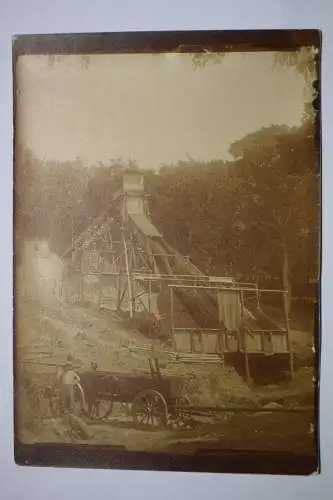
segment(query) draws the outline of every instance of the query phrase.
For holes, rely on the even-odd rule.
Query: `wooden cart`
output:
[[[76,390],[77,410],[89,417],[104,420],[111,416],[115,402],[125,406],[137,426],[144,427],[162,427],[167,426],[169,420],[179,421],[182,417],[181,405],[188,405],[189,403],[186,397],[181,395],[182,378],[173,376],[162,377],[157,359],[149,359],[150,372],[144,373],[116,373],[97,370],[89,370],[80,374],[80,383]],[[49,397],[53,415],[58,411],[54,394],[50,392]]]

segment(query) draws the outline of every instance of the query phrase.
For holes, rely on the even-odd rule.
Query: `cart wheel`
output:
[[[132,403],[132,415],[135,423],[141,426],[158,427],[167,427],[167,419],[168,409],[166,401],[162,394],[155,390],[148,390],[140,393],[136,396]]]
[[[189,413],[187,410],[180,408],[176,408],[174,414],[174,420],[177,427],[185,425],[187,420],[189,419]],[[186,396],[177,396],[175,400],[175,405],[178,406],[183,406],[185,407],[190,405],[190,401],[188,397]]]
[[[48,400],[45,393],[45,388],[39,387],[33,389],[29,391],[29,405],[31,413],[36,419],[42,419],[48,416],[49,410]]]
[[[23,392],[24,398],[27,402],[28,409],[32,416],[36,419],[42,419],[46,417],[49,412],[48,399],[45,393],[45,388],[35,383],[32,375],[28,373],[23,373],[25,374],[20,374],[20,386],[19,390]]]
[[[63,412],[63,409],[61,403],[61,399],[59,393],[60,392],[56,390],[52,387],[47,387],[45,390],[45,397],[48,399],[49,407],[51,413],[54,418],[58,418]]]
[[[46,389],[45,394],[49,402],[49,408],[53,417],[56,418],[63,415],[65,411],[64,403],[63,402],[59,390],[50,386]],[[84,392],[80,384],[76,384],[74,388],[74,406],[71,411],[75,414],[80,415],[87,414],[86,404]]]

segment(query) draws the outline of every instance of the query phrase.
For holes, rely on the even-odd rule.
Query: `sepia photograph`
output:
[[[214,44],[205,44],[205,34],[170,38],[160,33],[161,46],[146,34],[105,35],[111,43],[93,43],[97,35],[73,35],[69,44],[59,35],[38,39],[26,35],[13,41],[14,105],[14,306],[15,461],[21,464],[209,471],[228,472],[236,456],[244,473],[253,473],[256,459],[265,473],[311,474],[319,471],[318,430],[318,397],[320,334],[321,205],[320,152],[320,48],[318,32],[271,32],[267,44],[263,35],[245,43],[250,34],[215,32]]]

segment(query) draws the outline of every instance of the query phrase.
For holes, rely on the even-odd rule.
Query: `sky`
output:
[[[73,161],[79,158],[87,166],[101,162],[107,164],[110,159],[134,160],[142,168],[157,168],[162,164],[172,164],[190,157],[198,160],[229,159],[228,149],[233,142],[256,130],[273,124],[295,126],[300,124],[306,90],[304,78],[293,69],[274,67],[273,53],[235,53],[226,55],[217,65],[212,63],[201,69],[195,69],[190,54],[91,55],[86,66],[79,55],[61,56],[51,65],[48,56],[38,55],[21,56],[17,64],[18,114],[16,120],[19,139],[43,160]]]

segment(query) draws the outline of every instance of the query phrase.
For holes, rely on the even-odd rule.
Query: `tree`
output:
[[[299,50],[295,51],[276,52],[274,55],[274,64],[283,67],[290,68],[294,68],[298,72],[303,75],[306,80],[312,85],[313,80],[317,78],[316,57],[318,51],[315,47],[309,46],[311,47],[303,46]]]
[[[319,221],[318,198],[319,191],[318,186],[316,162],[316,152],[313,134],[309,134],[310,127],[306,124],[299,128],[289,129],[285,127],[271,126],[249,135],[233,144],[230,149],[230,153],[236,158],[235,167],[235,175],[239,176],[244,180],[239,186],[237,198],[242,202],[238,212],[241,223],[250,235],[253,230],[261,232],[266,242],[264,251],[274,257],[280,255],[282,284],[291,298],[291,270],[294,258],[297,262],[298,254],[298,246],[304,243],[304,239],[316,236]],[[258,253],[263,256],[263,251]]]
[[[303,47],[297,51],[289,52],[279,52],[274,54],[274,64],[281,67],[289,68],[293,68],[304,77],[307,89],[307,98],[304,105],[303,122],[314,122],[316,117],[316,113],[319,107],[318,96],[319,96],[318,89],[318,70],[316,57],[318,53],[318,49],[311,46],[309,47]]]
[[[303,76],[307,91],[307,96],[304,105],[303,122],[309,121],[314,122],[316,116],[316,112],[318,108],[318,87],[317,83],[318,77],[318,70],[316,57],[318,53],[318,49],[311,46],[304,46],[297,50],[291,51],[272,52],[272,68],[277,67],[288,69],[293,69]],[[203,69],[209,64],[218,64],[223,63],[224,57],[233,52],[207,52],[198,53],[192,56],[193,65],[194,69]]]
[[[145,178],[147,191],[151,193],[150,206],[154,222],[169,242],[182,253],[190,257],[195,264],[206,274],[224,275],[239,272],[246,273],[248,269],[248,256],[244,250],[241,238],[243,234],[236,225],[235,210],[237,200],[235,196],[235,190],[241,180],[232,174],[233,164],[219,160],[208,162],[198,162],[189,159],[185,162],[181,162],[176,166],[164,167],[158,174],[147,172]]]

